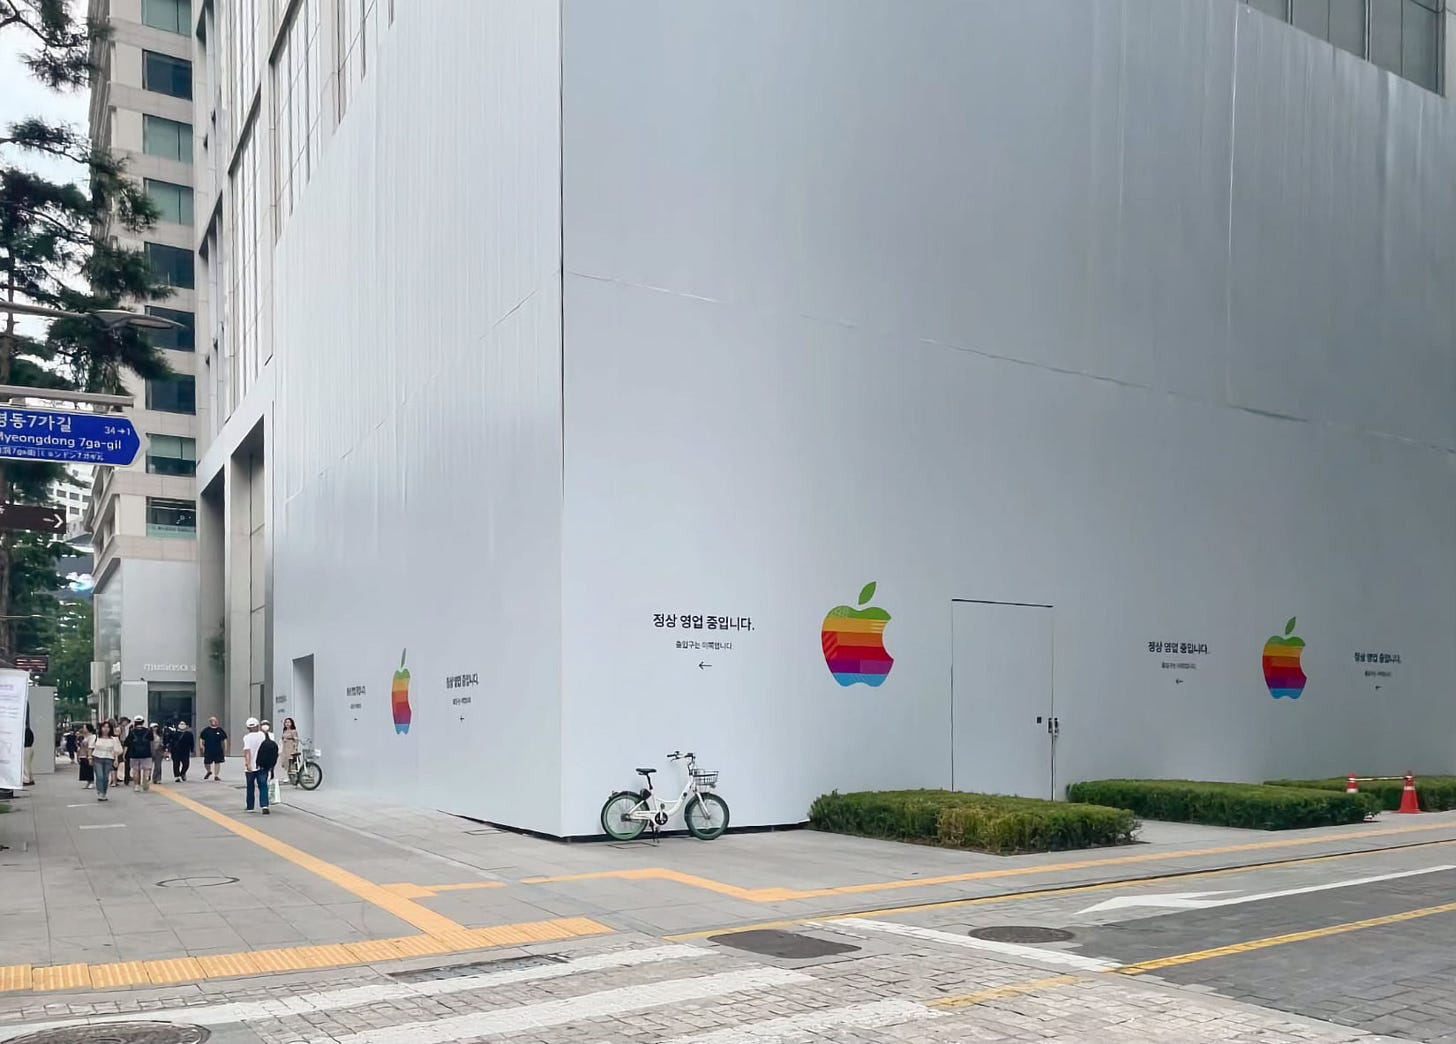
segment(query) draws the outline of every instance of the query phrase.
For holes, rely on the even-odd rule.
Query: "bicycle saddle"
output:
[[[641,775],[648,778],[657,771],[655,768],[638,768],[634,771]]]

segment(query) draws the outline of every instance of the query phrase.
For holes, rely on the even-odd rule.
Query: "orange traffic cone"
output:
[[[1347,781],[1346,794],[1352,794],[1358,793],[1358,784],[1356,775],[1352,773],[1347,776]]]
[[[1404,784],[1401,803],[1396,812],[1406,814],[1419,813],[1421,810],[1419,806],[1417,793],[1412,772],[1406,772],[1404,780]]]

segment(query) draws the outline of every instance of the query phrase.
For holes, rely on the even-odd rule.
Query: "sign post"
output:
[[[0,504],[0,531],[17,531],[22,530],[56,534],[64,534],[66,530],[66,515],[63,509],[30,505],[8,504]]]
[[[0,458],[125,466],[133,461],[140,447],[140,440],[131,422],[120,416],[0,406]]]
[[[0,670],[0,789],[20,790],[23,786],[24,773],[23,766],[27,692],[30,678],[23,670]]]

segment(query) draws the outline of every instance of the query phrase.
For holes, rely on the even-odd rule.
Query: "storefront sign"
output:
[[[0,670],[0,788],[19,790],[23,785],[23,766],[26,705],[29,677],[23,670]]]

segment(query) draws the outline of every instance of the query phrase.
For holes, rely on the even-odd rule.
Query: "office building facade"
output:
[[[110,24],[110,37],[92,55],[101,72],[91,87],[90,137],[125,161],[128,174],[140,182],[159,212],[155,226],[137,235],[116,224],[107,233],[123,245],[143,251],[173,291],[165,301],[130,305],[178,323],[178,328],[149,334],[164,351],[174,376],[157,380],[123,379],[136,404],[125,411],[141,438],[141,453],[128,468],[97,467],[85,521],[94,541],[96,626],[94,680],[99,691],[98,710],[102,715],[143,715],[155,719],[193,716],[198,645],[195,478],[197,450],[195,315],[194,153],[191,9],[188,0],[91,0],[89,17]]]
[[[1373,21],[1356,49],[1328,0],[1324,33],[1307,31],[1308,4],[1267,12],[1237,0],[803,2],[771,5],[585,0],[249,4],[220,0],[202,35],[216,47],[219,154],[203,245],[214,352],[204,394],[214,411],[201,469],[202,614],[225,631],[231,712],[293,713],[327,752],[331,782],[554,835],[594,834],[602,799],[671,749],[693,749],[721,777],[738,825],[800,821],[814,795],[833,789],[936,787],[1055,796],[1072,779],[1113,775],[1253,779],[1450,762],[1456,710],[1443,695],[1455,675],[1454,351],[1456,123],[1422,36],[1438,6],[1418,3],[1397,64]]]

